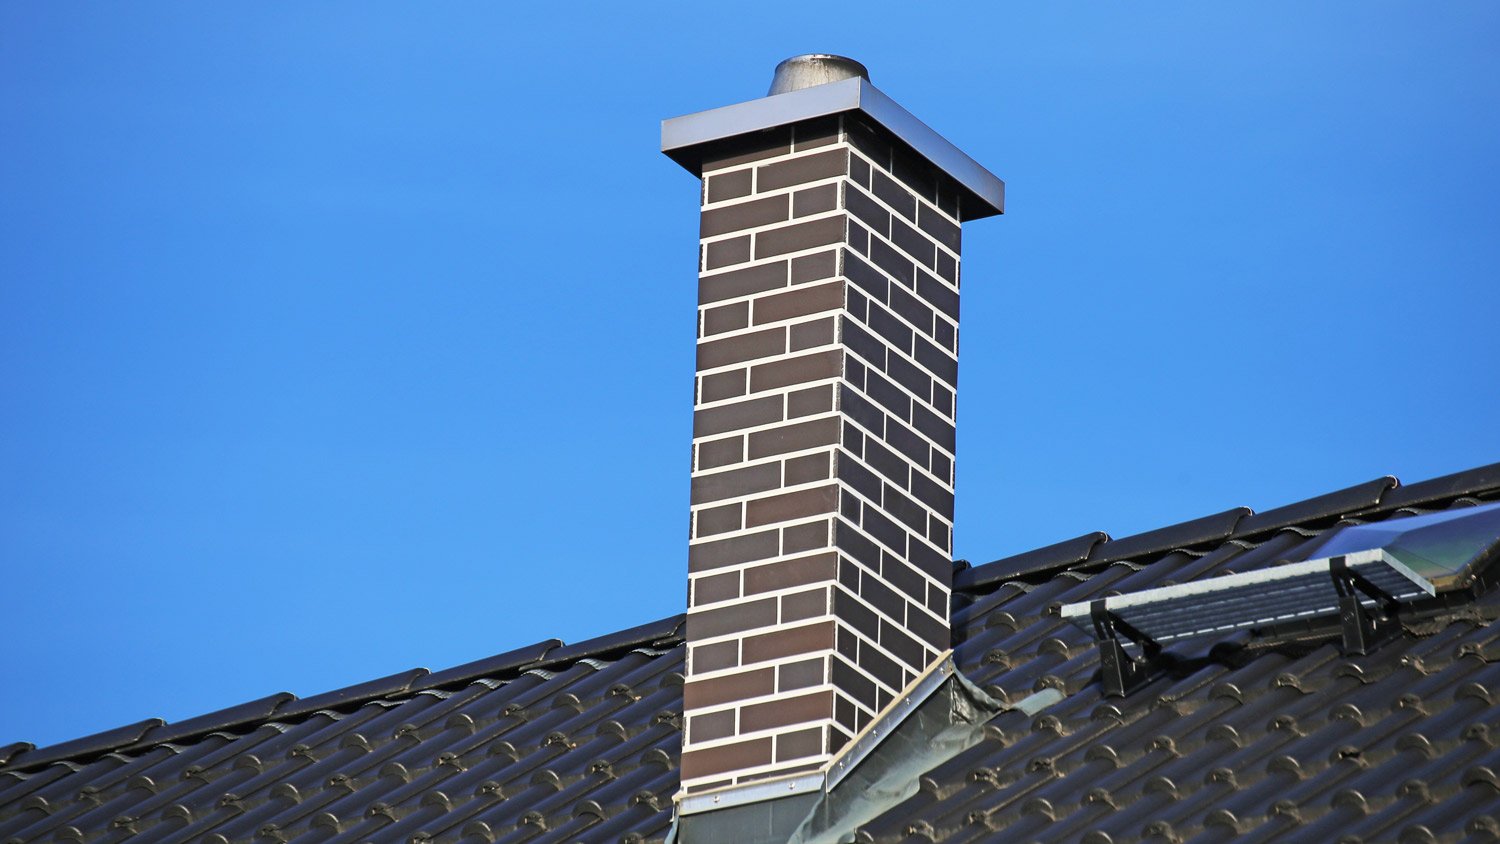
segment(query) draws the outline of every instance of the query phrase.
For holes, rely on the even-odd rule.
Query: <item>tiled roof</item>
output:
[[[1245,639],[1170,648],[1171,668],[1124,699],[1103,696],[1091,637],[1056,617],[1059,604],[1305,558],[1316,536],[1335,526],[1500,500],[1500,463],[1443,478],[1404,487],[1388,477],[1260,514],[1236,510],[1115,541],[1096,533],[957,573],[954,609],[955,656],[964,673],[1000,699],[1015,701],[1048,686],[1065,692],[1064,700],[1032,717],[1006,711],[988,724],[985,740],[926,774],[916,794],[861,829],[858,840],[878,842],[1255,840],[1447,842],[1500,839],[1500,601],[1495,595],[1417,623],[1367,656],[1345,656],[1335,638],[1266,646]],[[51,747],[0,746],[0,842],[454,841],[483,842],[656,841],[667,835],[677,783],[683,653],[681,616],[574,646],[551,640],[437,674],[418,669],[305,700],[280,694],[179,723],[142,722]]]

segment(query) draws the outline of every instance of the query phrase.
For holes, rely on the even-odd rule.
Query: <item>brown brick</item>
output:
[[[779,548],[779,531],[770,530],[735,537],[692,544],[689,548],[689,572],[695,572],[777,556]]]
[[[695,467],[696,471],[712,469],[743,461],[744,438],[739,436],[709,441],[699,444],[697,448],[697,461]]]
[[[735,711],[731,709],[706,714],[690,716],[688,720],[688,734],[690,742],[703,742],[726,737],[734,734]]]
[[[778,693],[819,685],[825,682],[825,658],[819,657],[778,666],[777,671],[777,689]]]
[[[774,693],[774,671],[769,668],[758,668],[706,680],[688,679],[683,688],[684,706],[688,709],[700,709]]]
[[[802,284],[812,281],[835,277],[838,272],[838,250],[831,250],[793,258],[790,263],[790,278],[792,284]]]
[[[840,215],[763,231],[756,234],[755,254],[757,258],[770,257],[844,241],[846,230],[845,216]]]
[[[794,150],[799,152],[837,143],[841,136],[840,115],[831,115],[826,117],[812,119],[798,123],[793,126],[794,142]]]
[[[848,167],[848,155],[845,149],[836,149],[820,153],[798,157],[771,164],[763,165],[757,168],[757,190],[762,192],[846,174]]]
[[[687,615],[688,640],[696,640],[757,629],[775,625],[777,618],[777,602],[773,597],[750,602],[705,610],[691,609]]]
[[[696,528],[695,537],[699,538],[740,529],[742,525],[742,504],[736,503],[729,505],[700,510],[696,515]]]
[[[845,203],[848,211],[876,232],[885,235],[889,233],[891,213],[882,207],[871,197],[863,191],[856,187],[847,187],[845,197]]]
[[[822,312],[837,310],[844,306],[844,286],[842,282],[836,281],[814,286],[798,287],[786,292],[760,298],[754,301],[753,321],[757,325],[800,317]]]
[[[701,376],[699,401],[706,403],[742,396],[746,393],[746,380],[747,370],[742,369]]]
[[[753,169],[746,169],[712,176],[707,179],[707,201],[714,202],[727,200],[749,195],[752,189],[753,177]]]
[[[876,171],[873,175],[872,184],[873,191],[878,198],[906,218],[910,220],[916,220],[916,201],[912,194],[905,186],[881,172]]]
[[[748,327],[749,323],[749,302],[743,301],[705,310],[703,316],[703,335],[707,336]]]
[[[742,732],[751,732],[824,719],[831,719],[833,714],[833,696],[831,691],[825,690],[743,707],[740,712],[740,728]]]
[[[926,655],[922,644],[898,625],[882,620],[880,624],[880,643],[883,648],[894,654],[909,666],[919,670],[925,667]]]
[[[754,266],[701,278],[699,285],[699,305],[707,304],[721,300],[754,294],[786,286],[789,278],[789,266],[786,261]]]
[[[781,532],[782,536],[782,553],[791,554],[820,549],[828,547],[830,527],[828,522],[817,522],[784,528]]]
[[[700,371],[726,365],[779,354],[785,351],[785,329],[778,327],[715,340],[701,341],[697,344],[697,369]]]
[[[743,663],[748,664],[800,654],[810,654],[833,649],[835,640],[835,624],[832,620],[788,629],[782,629],[747,637],[742,641]]]
[[[835,577],[837,568],[837,555],[833,551],[745,569],[743,573],[746,595],[830,581]]]
[[[915,635],[933,649],[939,651],[947,649],[952,641],[949,626],[919,610],[912,609],[908,613],[907,627]]]
[[[703,155],[702,173],[762,160],[791,152],[791,126],[786,126],[747,135],[743,135],[717,143]]]
[[[766,396],[719,407],[695,410],[694,417],[694,434],[695,438],[776,422],[782,419],[783,399],[779,396]]]
[[[780,623],[784,625],[826,615],[829,611],[827,587],[780,596]]]
[[[793,418],[827,412],[833,409],[833,397],[834,385],[829,384],[796,391],[789,394],[787,398],[787,412],[788,418]]]
[[[793,423],[751,434],[749,441],[749,454],[752,459],[825,445],[834,445],[838,443],[839,423],[836,416],[804,422]]]
[[[837,206],[838,198],[838,185],[831,183],[795,192],[792,197],[792,216],[796,218],[834,210]]]
[[[692,579],[692,598],[694,607],[739,597],[741,572],[736,571],[722,574],[696,578]]]
[[[730,771],[736,771],[772,763],[772,739],[768,737],[684,752],[681,758],[681,778],[685,780],[703,777]]]
[[[795,324],[789,327],[789,351],[797,351],[832,344],[836,338],[837,317],[831,316],[822,319]]]
[[[843,351],[837,348],[754,366],[751,370],[750,389],[755,392],[801,384],[813,381],[839,377],[842,370]],[[705,378],[705,396],[707,383]]]
[[[823,453],[807,455],[790,459],[785,462],[783,478],[785,486],[790,486],[824,480],[830,476],[830,464],[832,455],[832,451]]]
[[[712,270],[738,263],[742,263],[750,260],[751,252],[751,235],[738,237],[711,243],[706,246],[705,265],[705,270]]]
[[[927,267],[933,267],[936,247],[933,242],[914,228],[898,219],[893,219],[891,237],[896,246],[916,260],[918,264]]]
[[[776,737],[776,762],[819,755],[824,752],[823,727],[819,727],[782,734]]]
[[[820,487],[781,494],[753,500],[746,503],[746,527],[752,527],[824,514],[832,514],[837,508],[837,484],[831,484]]]
[[[703,211],[700,216],[700,237],[706,238],[789,220],[788,208],[789,204],[786,194],[758,199]]]
[[[690,670],[694,675],[735,667],[739,664],[738,656],[740,643],[737,639],[712,644],[690,647]]]
[[[779,489],[782,484],[781,466],[773,462],[708,474],[700,474],[692,477],[690,483],[690,500],[693,505]]]

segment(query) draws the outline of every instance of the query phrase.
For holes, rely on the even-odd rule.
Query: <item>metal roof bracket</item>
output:
[[[1104,600],[1100,599],[1090,602],[1089,610],[1099,650],[1102,683],[1106,696],[1124,697],[1150,680],[1156,668],[1156,660],[1162,649],[1158,643],[1106,609]],[[1140,646],[1142,652],[1139,658],[1129,655],[1119,639],[1119,634],[1123,634],[1131,641]]]
[[[1366,655],[1382,642],[1396,635],[1401,629],[1397,616],[1399,604],[1395,599],[1348,566],[1345,556],[1336,556],[1330,559],[1329,572],[1338,595],[1338,607],[1345,655]],[[1365,606],[1361,599],[1361,592],[1380,606],[1381,610]]]

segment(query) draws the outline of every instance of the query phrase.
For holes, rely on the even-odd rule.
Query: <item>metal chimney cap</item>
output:
[[[781,62],[776,66],[768,97],[824,84],[858,77],[869,81],[869,72],[862,63],[849,58],[835,55],[814,53],[795,56]]]

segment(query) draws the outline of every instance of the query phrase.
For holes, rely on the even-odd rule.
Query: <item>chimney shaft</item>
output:
[[[815,76],[831,65],[841,79],[663,123],[664,151],[703,176],[689,567],[688,659],[682,780],[685,794],[811,770],[824,765],[948,648],[958,335],[960,220],[999,212],[1001,183],[871,87],[857,62],[819,55]]]

